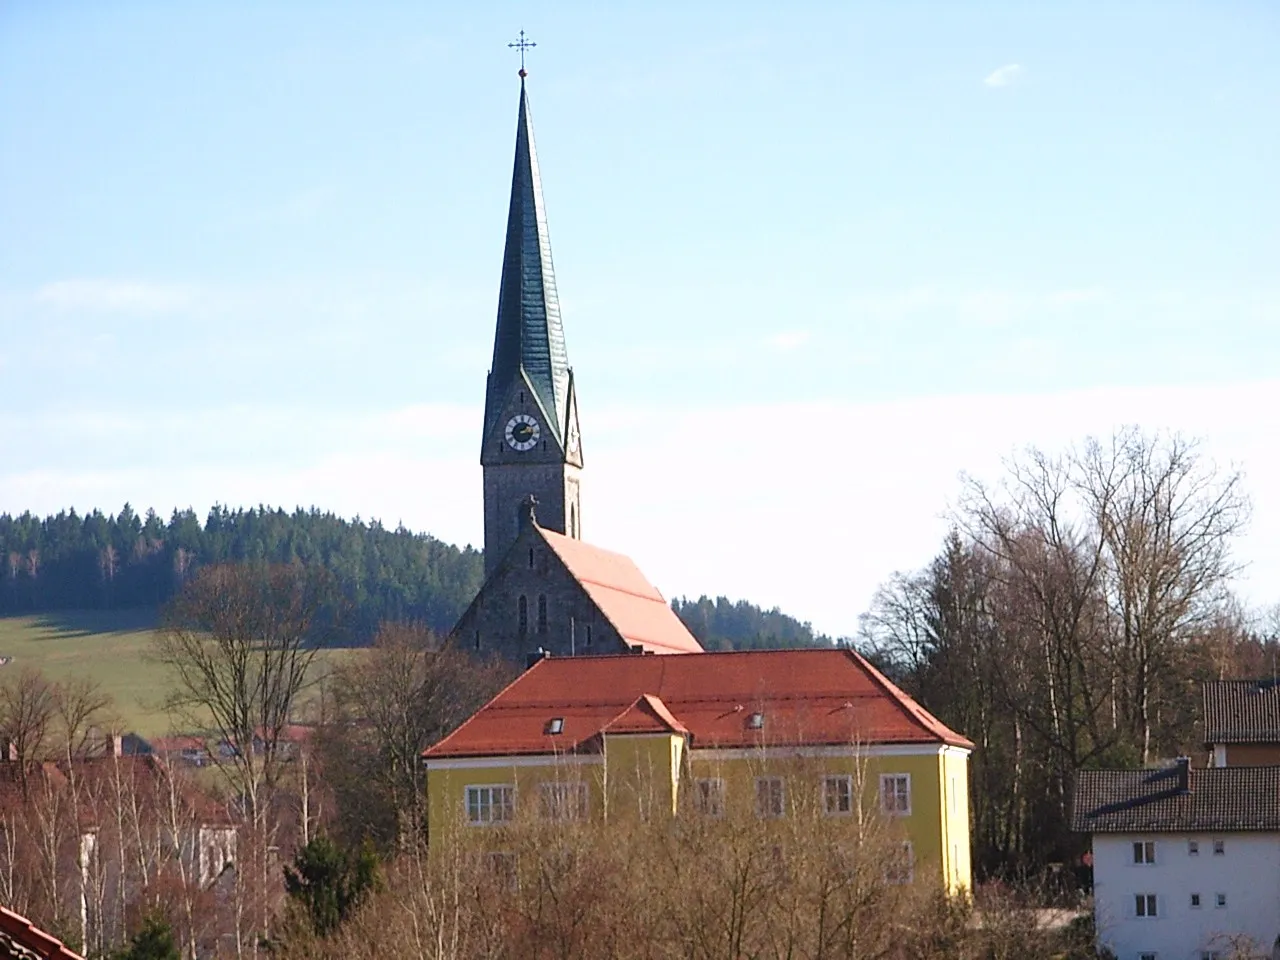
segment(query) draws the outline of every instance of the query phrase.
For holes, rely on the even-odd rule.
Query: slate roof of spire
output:
[[[500,415],[506,391],[523,370],[555,436],[563,444],[569,384],[569,370],[525,82],[521,79],[515,156],[492,365],[486,395],[485,428],[486,436]]]
[[[1207,682],[1202,685],[1204,728],[1204,739],[1207,744],[1251,744],[1280,743],[1280,684],[1273,680],[1227,680]]]

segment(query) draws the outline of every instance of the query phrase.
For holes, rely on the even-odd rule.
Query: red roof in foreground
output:
[[[603,549],[543,528],[539,529],[547,543],[628,645],[641,645],[646,652],[663,654],[702,652],[702,647],[676,615],[662,595],[645,577],[629,557]]]
[[[70,950],[60,941],[36,927],[24,917],[0,905],[0,946],[9,946],[2,941],[9,938],[19,946],[47,960],[85,960],[82,956]]]
[[[450,735],[423,753],[427,759],[598,751],[602,734],[653,732],[689,732],[692,749],[760,745],[931,744],[970,748],[974,745],[929,714],[856,652],[840,649],[712,653],[675,657],[627,655],[544,659],[529,669]],[[550,719],[563,718],[562,733],[550,735]],[[752,726],[752,714],[762,714],[760,726]]]

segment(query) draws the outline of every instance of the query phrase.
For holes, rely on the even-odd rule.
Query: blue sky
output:
[[[1240,589],[1254,604],[1280,600],[1280,124],[1280,8],[1268,3],[485,4],[42,3],[11,0],[0,9],[0,410],[0,511],[228,504],[311,504],[476,543],[480,537],[479,420],[492,334],[514,132],[518,61],[505,46],[522,27],[532,36],[530,92],[568,343],[579,389],[587,464],[583,518],[587,539],[632,554],[666,594],[715,592],[778,605],[830,632],[851,633],[877,582],[930,559],[963,471],[996,477],[1001,457],[1029,443],[1053,449],[1130,422],[1202,437],[1207,455],[1245,470],[1255,519],[1238,552],[1251,568]]]

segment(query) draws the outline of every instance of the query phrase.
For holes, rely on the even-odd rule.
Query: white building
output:
[[[1095,911],[1099,945],[1111,949],[1119,960],[1226,960],[1241,957],[1269,958],[1280,943],[1280,766],[1192,769],[1184,758],[1171,767],[1155,770],[1099,770],[1078,772],[1074,808],[1074,829],[1092,834]]]

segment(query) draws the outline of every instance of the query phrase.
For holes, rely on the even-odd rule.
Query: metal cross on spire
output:
[[[512,42],[507,45],[510,48],[518,49],[521,57],[521,62],[520,77],[526,76],[525,63],[525,54],[528,49],[536,47],[537,43],[527,39],[525,32],[521,29],[518,41]]]

